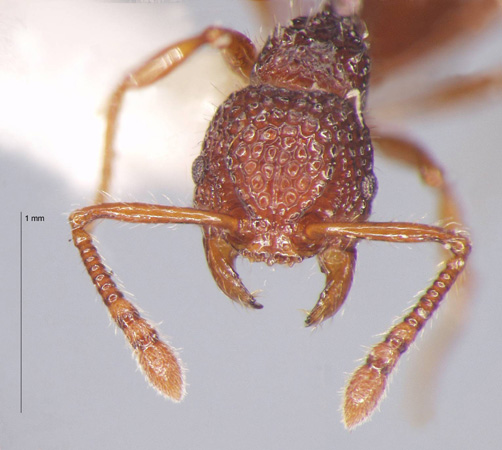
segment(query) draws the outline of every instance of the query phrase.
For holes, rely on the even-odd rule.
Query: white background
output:
[[[71,242],[67,213],[91,202],[96,181],[107,94],[125,73],[155,51],[217,22],[264,42],[259,22],[247,1],[187,1],[158,5],[141,5],[76,2],[0,2],[0,200],[2,205],[0,351],[0,449],[170,448],[175,449],[336,448],[497,449],[502,441],[501,418],[500,262],[502,98],[501,94],[456,109],[395,119],[392,126],[428,146],[445,169],[462,204],[475,247],[469,265],[475,279],[468,320],[450,352],[437,367],[438,383],[433,391],[415,375],[430,336],[437,336],[442,320],[436,320],[402,360],[379,412],[370,421],[349,434],[340,423],[340,391],[357,361],[436,274],[437,246],[360,243],[355,282],[342,312],[315,331],[303,328],[304,310],[313,307],[324,282],[314,259],[291,268],[239,262],[238,269],[250,290],[262,290],[258,300],[266,306],[260,311],[247,311],[233,304],[218,290],[206,266],[198,227],[154,227],[104,223],[95,230],[101,252],[139,305],[178,349],[188,370],[188,396],[178,405],[163,399],[147,386],[120,334],[116,334]],[[215,106],[224,98],[223,90],[236,88],[236,79],[222,77],[218,54],[207,48],[178,72],[156,86],[128,96],[117,146],[120,150],[112,198],[190,206],[193,187],[189,173]],[[414,172],[378,158],[375,166],[380,188],[374,207],[374,219],[436,223],[434,194],[420,184]],[[439,65],[443,75],[482,70],[486,65],[502,66],[502,22],[499,18],[490,30],[431,61],[434,65],[418,65],[417,81],[429,82]],[[22,288],[22,414],[21,409],[20,284]],[[397,98],[415,87],[408,81],[408,87],[388,90]],[[44,216],[44,223],[23,221],[24,215]],[[429,392],[433,403],[420,407],[412,398],[426,399]],[[421,410],[429,420],[416,420]],[[19,262],[22,235],[22,277]],[[372,116],[379,117],[377,100]],[[455,306],[454,294],[447,302]]]

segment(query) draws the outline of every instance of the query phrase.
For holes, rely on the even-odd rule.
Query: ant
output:
[[[346,387],[343,408],[343,421],[349,430],[366,420],[375,409],[384,392],[388,378],[398,361],[436,310],[465,267],[471,247],[469,238],[461,228],[452,224],[442,227],[406,222],[371,222],[369,218],[378,183],[373,171],[373,140],[393,155],[397,146],[401,152],[400,158],[418,167],[426,183],[439,189],[443,199],[442,218],[456,220],[458,216],[453,198],[439,168],[423,150],[390,136],[373,139],[364,117],[370,73],[369,36],[361,13],[341,14],[328,2],[316,14],[294,18],[289,26],[278,26],[259,53],[247,37],[233,30],[213,25],[199,34],[163,49],[122,80],[112,95],[108,107],[102,182],[94,205],[75,210],[69,217],[73,239],[89,274],[112,318],[125,335],[147,379],[156,390],[175,401],[180,401],[186,393],[183,369],[175,350],[161,340],[157,331],[145,320],[117,286],[94,246],[90,231],[94,221],[104,219],[135,223],[171,223],[194,224],[202,227],[204,248],[209,268],[218,287],[231,299],[247,308],[258,309],[262,307],[244,285],[234,267],[237,256],[243,256],[253,262],[293,265],[316,255],[327,282],[317,302],[305,319],[305,326],[316,326],[337,312],[347,297],[355,270],[357,243],[362,240],[408,243],[437,242],[450,253],[438,275],[413,308],[387,334],[383,341],[372,348],[364,363],[354,372]],[[109,187],[117,119],[125,92],[149,85],[166,76],[206,43],[220,50],[231,69],[250,81],[247,86],[233,93],[218,107],[206,133],[201,152],[192,165],[192,175],[195,186],[194,207],[178,207],[132,202],[105,203],[103,194]]]

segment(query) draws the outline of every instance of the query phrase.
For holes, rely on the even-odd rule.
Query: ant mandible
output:
[[[320,12],[308,17],[296,17],[288,27],[278,27],[259,53],[248,38],[238,32],[220,27],[210,27],[198,35],[165,48],[124,79],[112,95],[109,105],[101,192],[107,190],[111,174],[112,147],[123,96],[128,90],[149,85],[170,73],[200,47],[207,44],[219,49],[232,69],[250,80],[248,86],[231,94],[217,110],[206,133],[201,154],[193,162],[192,175],[196,186],[193,209],[142,203],[103,203],[103,193],[99,194],[95,205],[76,210],[70,216],[73,240],[92,279],[112,318],[125,335],[143,372],[156,390],[175,401],[181,400],[185,393],[183,369],[176,354],[117,287],[96,249],[89,231],[92,223],[99,218],[135,223],[181,223],[202,225],[204,246],[208,265],[219,288],[231,299],[247,307],[257,309],[263,308],[244,285],[234,267],[236,256],[243,256],[254,262],[276,263],[292,265],[317,255],[321,270],[326,276],[326,286],[305,321],[306,326],[314,326],[337,313],[350,290],[355,268],[357,244],[361,239],[402,243],[437,242],[451,253],[437,277],[410,312],[390,330],[383,341],[373,347],[363,365],[356,370],[346,387],[343,411],[345,427],[352,428],[371,416],[385,389],[387,379],[399,360],[437,308],[464,268],[470,249],[469,238],[460,229],[403,222],[372,222],[368,220],[377,188],[373,167],[373,150],[370,132],[364,119],[370,64],[365,23],[356,15],[340,16],[329,3]],[[437,167],[423,154],[419,154],[423,169],[440,177]]]

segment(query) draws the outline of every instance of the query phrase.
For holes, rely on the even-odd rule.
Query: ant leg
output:
[[[342,305],[351,287],[356,260],[356,252],[355,248],[350,248],[342,250],[334,246],[328,248],[318,255],[321,270],[326,276],[326,286],[314,308],[309,313],[305,321],[306,326],[310,326],[315,325],[334,315]]]
[[[502,69],[496,69],[491,71],[471,76],[459,77],[459,79],[439,87],[431,92],[416,99],[409,100],[411,107],[424,110],[437,109],[444,107],[451,107],[456,105],[461,102],[489,97],[491,93],[502,92]]]
[[[246,288],[234,268],[234,263],[237,253],[229,243],[220,235],[213,233],[211,229],[204,231],[204,246],[208,265],[215,281],[224,294],[231,299],[245,306],[256,309],[260,309],[264,306],[257,302],[250,292]]]
[[[401,137],[386,135],[373,138],[373,143],[376,144],[376,148],[386,156],[418,170],[423,181],[428,185],[438,190],[440,196],[438,209],[439,213],[439,218],[448,228],[448,223],[461,223],[461,216],[460,209],[451,189],[445,178],[442,170],[427,151],[414,142]]]
[[[73,242],[79,251],[84,264],[104,303],[107,307],[111,317],[124,334],[132,348],[140,368],[153,387],[163,395],[180,402],[185,393],[185,387],[183,369],[175,350],[162,341],[157,331],[142,317],[137,309],[122,293],[113,280],[110,271],[105,267],[89,233],[86,229],[97,219],[103,218],[136,223],[187,223],[227,227],[233,229],[237,227],[236,219],[220,214],[214,214],[189,208],[179,208],[137,203],[111,203],[87,207],[73,212],[69,218],[72,229]]]
[[[372,51],[374,64],[372,66],[372,81],[373,85],[384,80],[401,68],[412,63],[455,40],[461,36],[465,39],[470,38],[488,24],[493,23],[500,10],[501,4],[500,0],[487,0],[465,1],[457,0],[445,2],[439,2],[432,0],[426,0],[418,2],[411,1],[389,0],[383,6],[380,2],[364,1],[361,16],[366,23],[373,43]]]
[[[335,224],[318,223],[307,226],[306,232],[312,239],[321,239],[332,236],[353,239],[361,239],[403,243],[436,242],[441,244],[453,254],[446,262],[444,267],[426,292],[419,300],[411,312],[404,317],[400,323],[392,327],[383,341],[372,348],[364,364],[355,371],[346,388],[343,410],[345,427],[352,428],[360,424],[371,415],[383,395],[388,378],[401,356],[415,339],[418,333],[430,318],[464,268],[471,247],[469,239],[460,232],[432,226],[409,223],[369,223]]]
[[[140,88],[150,85],[167,75],[182,63],[198,49],[205,44],[209,44],[221,51],[226,61],[234,71],[245,77],[249,77],[252,67],[257,56],[257,52],[252,42],[244,35],[236,31],[219,27],[209,27],[200,34],[167,47],[160,51],[131,73],[125,76],[119,84],[109,99],[106,118],[107,122],[104,146],[101,179],[95,199],[95,204],[103,203],[105,194],[109,190],[112,173],[112,162],[114,154],[113,146],[116,133],[118,115],[122,106],[123,97],[128,90]]]
[[[406,104],[398,103],[392,104],[384,108],[382,114],[393,115],[400,113],[412,114],[415,113],[430,113],[430,111],[438,111],[455,107],[464,103],[479,101],[490,101],[492,97],[502,92],[502,69],[498,68],[482,73],[469,76],[460,76],[438,86],[428,92],[422,93],[418,96],[414,96],[406,99]]]

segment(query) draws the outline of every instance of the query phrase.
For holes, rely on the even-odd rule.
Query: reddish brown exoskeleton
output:
[[[391,329],[384,340],[372,349],[365,363],[354,373],[346,389],[344,405],[344,422],[350,429],[371,415],[384,391],[388,376],[462,271],[470,250],[469,239],[459,230],[412,223],[392,222],[377,223],[368,221],[376,188],[370,132],[364,120],[370,62],[367,52],[367,33],[364,23],[356,16],[341,17],[328,5],[322,11],[310,17],[298,17],[287,27],[278,27],[258,55],[250,40],[238,32],[212,26],[199,35],[164,49],[123,80],[110,100],[106,143],[103,191],[108,183],[116,117],[124,94],[129,89],[148,85],[166,75],[203,44],[210,44],[220,49],[233,69],[249,78],[249,85],[233,94],[217,109],[205,137],[201,154],[193,164],[193,178],[196,185],[194,209],[137,203],[102,203],[76,210],[70,217],[74,242],[94,283],[113,319],[124,333],[149,381],[160,392],[178,402],[184,395],[183,370],[173,349],[159,339],[159,335],[117,287],[93,245],[89,227],[97,218],[139,223],[188,223],[202,226],[207,261],[216,283],[229,298],[245,306],[257,309],[262,307],[242,283],[234,268],[235,258],[240,255],[254,261],[291,265],[316,255],[322,271],[326,276],[326,285],[317,302],[306,318],[306,326],[313,326],[334,315],[342,305],[351,286],[356,260],[356,245],[362,239],[395,242],[437,242],[449,250],[451,255],[437,277],[410,313]]]

